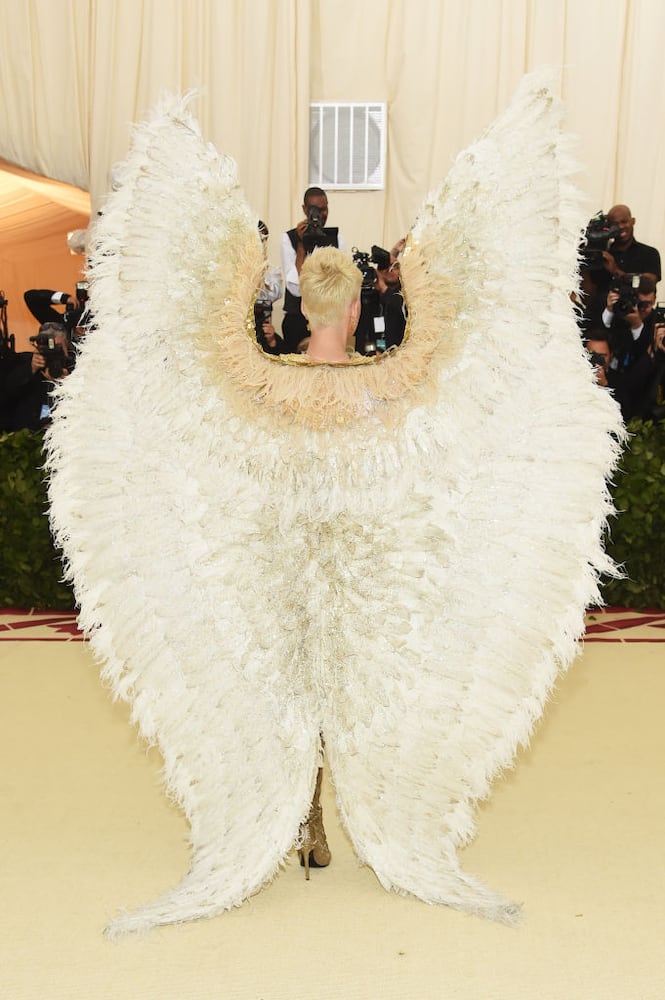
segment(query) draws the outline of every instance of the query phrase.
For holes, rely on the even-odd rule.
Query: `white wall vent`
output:
[[[329,189],[382,189],[384,185],[384,171],[386,144],[386,103],[340,103],[322,102],[310,104],[310,137],[309,184]]]

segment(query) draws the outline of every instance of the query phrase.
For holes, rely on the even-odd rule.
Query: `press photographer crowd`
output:
[[[581,248],[581,290],[577,301],[579,325],[596,372],[597,380],[611,391],[619,403],[625,423],[634,418],[657,422],[665,417],[665,305],[657,304],[657,284],[661,278],[660,254],[657,249],[634,239],[635,220],[628,205],[616,205],[606,214],[600,212],[588,222]]]
[[[1,319],[0,368],[0,430],[11,431],[26,429],[38,431],[44,428],[50,419],[51,393],[55,382],[67,376],[75,365],[77,344],[84,335],[89,319],[87,312],[87,282],[78,282],[74,298],[67,293],[46,289],[32,289],[24,292],[24,300],[31,313],[40,324],[37,333],[29,339],[34,346],[32,351],[16,352],[14,337],[8,333],[7,304],[4,293],[0,292]]]
[[[665,306],[657,303],[657,284],[662,276],[659,250],[634,240],[635,219],[627,205],[615,205],[607,214],[600,212],[588,222],[580,247],[581,288],[573,297],[581,334],[598,381],[616,396],[626,423],[633,418],[657,422],[665,418]],[[79,282],[74,296],[49,289],[31,289],[24,293],[25,303],[40,326],[32,338],[33,351],[17,352],[7,326],[7,300],[0,291],[0,430],[43,429],[49,422],[53,383],[69,374],[75,365],[77,345],[92,320],[87,307],[87,283]],[[254,306],[255,336],[262,350],[273,355],[306,352],[310,334],[300,307],[299,273],[305,259],[317,247],[332,245],[346,251],[346,242],[336,227],[327,227],[328,199],[322,188],[310,187],[304,194],[301,220],[280,237],[281,268],[268,268]],[[349,355],[377,356],[402,344],[408,314],[401,287],[399,257],[405,241],[400,239],[389,251],[373,244],[368,252],[352,246],[352,258],[362,273],[360,321],[348,345]],[[273,306],[283,297],[283,319],[277,328],[273,322]],[[267,225],[260,221],[259,231],[265,247],[269,236]]]
[[[304,259],[318,247],[334,246],[347,251],[346,242],[337,227],[327,227],[328,203],[326,194],[320,187],[310,187],[305,193],[302,207],[303,217],[294,228],[282,234],[280,243],[281,273],[273,269],[268,272],[265,285],[257,297],[255,316],[257,340],[266,352],[272,354],[305,353],[309,340],[307,322],[301,311],[299,276]],[[357,329],[349,344],[349,352],[374,356],[402,343],[406,324],[406,309],[401,289],[398,256],[405,241],[401,241],[388,251],[374,245],[369,252],[352,247],[353,259],[363,275],[361,290],[361,314]],[[283,320],[279,331],[272,323],[272,306],[283,295]],[[259,222],[259,229],[265,243],[269,234],[265,223]]]

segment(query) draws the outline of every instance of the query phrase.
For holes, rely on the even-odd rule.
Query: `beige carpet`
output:
[[[597,614],[582,655],[560,684],[530,747],[480,812],[476,842],[464,853],[464,866],[524,905],[523,925],[516,930],[385,893],[370,870],[359,868],[335,817],[329,781],[323,799],[334,865],[305,881],[296,861],[268,888],[239,910],[209,921],[163,929],[110,944],[101,928],[120,907],[136,905],[173,885],[187,867],[186,823],[159,790],[159,755],[140,748],[123,706],[115,705],[99,684],[88,646],[79,640],[68,615],[22,616],[7,611],[0,616],[1,779],[0,996],[3,1000],[357,1000],[665,1000],[665,615]]]

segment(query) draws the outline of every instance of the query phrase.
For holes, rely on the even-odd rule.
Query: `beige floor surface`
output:
[[[383,892],[371,870],[359,868],[335,816],[330,782],[325,786],[324,805],[334,862],[307,882],[293,861],[273,884],[240,909],[214,919],[111,942],[101,934],[105,924],[121,907],[139,904],[174,884],[187,867],[186,824],[160,791],[158,754],[140,748],[124,707],[113,703],[99,683],[88,646],[52,629],[0,633],[1,875],[0,998],[9,1000],[411,1000],[665,1000],[665,727],[665,629],[643,627],[590,642],[558,688],[529,748],[480,811],[477,840],[464,853],[464,867],[524,904],[524,920],[518,930]]]

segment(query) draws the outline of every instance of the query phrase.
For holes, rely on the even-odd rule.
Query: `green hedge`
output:
[[[628,426],[630,437],[612,486],[612,492],[617,512],[610,525],[607,550],[617,563],[625,567],[626,579],[606,582],[603,593],[607,604],[624,607],[665,609],[665,423],[654,424],[650,422],[633,421]]]
[[[57,610],[74,608],[72,590],[62,582],[62,566],[53,546],[46,514],[47,500],[43,472],[42,435],[27,430],[0,435],[0,536],[2,548],[0,575],[0,607],[32,607]],[[607,547],[610,555],[626,569],[627,579],[607,582],[604,588],[605,601],[611,605],[638,608],[665,608],[665,424],[633,422],[629,425],[630,439],[611,489],[619,515],[611,521]]]
[[[43,435],[25,430],[0,434],[0,607],[37,608],[43,610],[60,610],[71,609],[75,606],[71,588],[62,582],[62,566],[54,547],[47,519],[47,500],[43,469]]]

